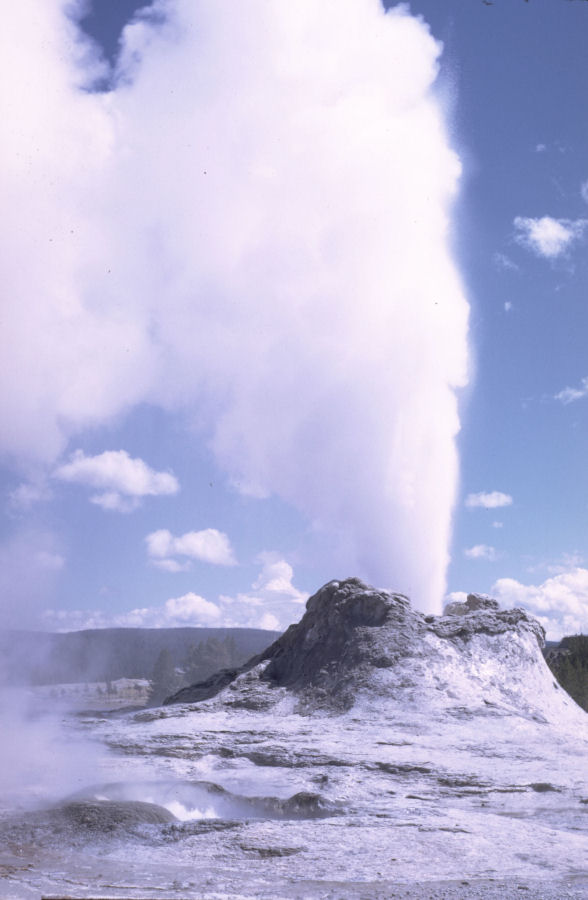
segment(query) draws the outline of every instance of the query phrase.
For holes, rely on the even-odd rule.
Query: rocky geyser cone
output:
[[[410,695],[424,692],[468,703],[532,705],[533,698],[557,689],[541,654],[545,634],[539,623],[522,609],[500,610],[496,601],[471,593],[465,603],[449,604],[443,616],[427,616],[413,609],[404,595],[372,588],[354,577],[341,581],[330,581],[308,600],[305,615],[264,651],[239,669],[222,670],[205,681],[185,688],[168,698],[165,703],[193,703],[212,698],[231,685],[234,701],[246,674],[251,709],[268,703],[268,689],[284,687],[305,700],[338,709],[351,707],[360,693]],[[258,699],[251,699],[252,689]]]

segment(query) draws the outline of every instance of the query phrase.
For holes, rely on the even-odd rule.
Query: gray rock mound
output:
[[[144,824],[160,825],[176,821],[176,817],[165,808],[154,803],[139,801],[109,801],[105,802],[84,800],[71,802],[54,811],[55,819],[59,818],[76,829],[84,828],[94,832],[107,832],[116,829],[125,829]]]
[[[505,678],[517,665],[517,658],[544,666],[540,650],[545,639],[541,625],[522,609],[500,610],[496,601],[482,595],[470,594],[464,604],[450,604],[443,616],[426,616],[413,609],[405,595],[372,588],[354,577],[342,581],[330,581],[309,599],[304,616],[264,651],[239,669],[224,670],[197,684],[184,688],[166,700],[166,704],[199,702],[213,697],[229,687],[230,704],[253,709],[267,708],[269,693],[256,688],[285,688],[299,696],[329,706],[349,708],[362,689],[392,689],[393,685],[423,689],[431,684],[435,671],[438,684],[455,678],[449,669],[463,663],[462,668],[476,670],[475,655],[494,652],[506,662]],[[430,663],[430,673],[423,668],[423,663]],[[388,670],[387,681],[379,674]]]
[[[459,616],[468,614],[482,609],[499,610],[499,603],[486,595],[469,593],[465,602],[456,601],[446,605],[443,612],[443,616]]]
[[[44,848],[59,847],[80,847],[90,843],[124,839],[129,836],[144,833],[146,826],[168,826],[178,822],[176,818],[167,808],[150,802],[117,800],[113,801],[73,800],[48,809],[32,810],[11,816],[0,818],[0,847],[34,847],[37,852]]]

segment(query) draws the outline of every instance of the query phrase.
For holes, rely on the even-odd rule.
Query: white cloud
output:
[[[172,573],[176,573],[189,571],[192,566],[190,560],[180,562],[171,558],[165,558],[161,559],[156,559],[151,562],[159,569]]]
[[[333,569],[351,569],[370,581],[410,593],[419,608],[437,609],[443,595],[458,471],[456,436],[460,427],[456,390],[468,381],[468,305],[452,254],[452,211],[461,171],[435,90],[440,50],[426,25],[400,4],[386,13],[375,0],[208,2],[185,0],[164,4],[169,21],[143,20],[124,29],[119,86],[105,96],[77,89],[98,67],[59,4],[20,0],[7,6],[0,35],[7,122],[18,107],[18,128],[10,129],[0,151],[4,191],[5,294],[13,300],[3,311],[1,418],[12,426],[0,435],[0,452],[13,459],[38,459],[50,466],[84,428],[111,422],[142,402],[193,418],[230,481],[295,506],[322,537],[321,554]],[[137,499],[107,484],[93,498],[105,508],[129,508]]]
[[[54,470],[53,477],[63,481],[80,484],[99,489],[99,493],[90,497],[91,501],[106,510],[126,512],[136,509],[144,496],[157,496],[175,494],[179,489],[179,484],[174,475],[168,472],[158,472],[152,469],[140,458],[131,458],[125,450],[106,451],[96,456],[86,456],[82,450],[77,450],[71,456],[69,461]]]
[[[292,582],[294,573],[291,565],[275,553],[265,552],[258,555],[258,561],[262,563],[262,568],[257,578],[252,585],[253,589],[263,591],[266,597],[277,596],[281,598],[285,597],[299,604],[304,604],[309,596],[295,588]]]
[[[227,534],[212,528],[199,531],[191,531],[177,537],[173,536],[168,530],[162,529],[147,535],[146,540],[148,554],[152,562],[159,567],[171,572],[185,571],[189,566],[189,560],[193,559],[218,565],[230,566],[236,564],[234,553]],[[188,557],[188,564],[178,562],[174,557]]]
[[[505,312],[509,312],[512,310],[513,306],[512,302],[508,301],[504,301],[504,308]]]
[[[112,511],[124,513],[133,512],[140,504],[140,500],[137,496],[129,497],[123,496],[114,491],[109,491],[90,496],[90,502],[100,507],[106,511]]]
[[[281,626],[278,618],[274,615],[270,613],[264,613],[259,621],[259,628],[264,630],[277,631],[283,630]]]
[[[554,395],[554,399],[561,401],[565,405],[576,401],[588,397],[588,376],[583,378],[579,387],[567,387]]]
[[[64,610],[49,609],[44,614],[45,626],[61,631],[91,628],[118,627],[172,627],[181,625],[190,626],[247,627],[276,631],[283,630],[290,624],[299,620],[303,613],[308,595],[295,587],[293,583],[294,574],[291,565],[276,553],[262,553],[257,560],[261,563],[261,570],[249,591],[230,596],[220,595],[215,603],[193,592],[170,598],[163,605],[139,608],[116,614],[107,614],[102,611]]]
[[[160,558],[164,558],[172,554],[174,539],[172,533],[165,529],[161,529],[147,535],[145,539],[147,546],[147,551],[149,556],[156,559]]]
[[[240,593],[235,597],[221,596],[220,600],[229,622],[273,630],[282,630],[301,618],[308,595],[295,587],[293,583],[293,570],[291,565],[276,553],[263,553],[258,557],[263,566],[258,577],[253,583],[250,592]]]
[[[583,199],[587,204],[588,202],[588,179],[581,184],[581,190],[580,188],[581,195]]]
[[[47,627],[60,631],[65,631],[98,628],[123,627],[149,628],[222,626],[221,611],[218,606],[193,592],[189,592],[183,596],[169,599],[161,606],[137,608],[117,614],[108,614],[100,610],[59,610],[49,609],[44,612],[43,618]]]
[[[565,635],[580,633],[588,633],[588,568],[574,567],[567,571],[549,578],[539,585],[525,585],[512,578],[501,578],[493,586],[492,593],[505,607],[520,606],[528,610],[539,619],[546,631],[548,639],[556,640]]]
[[[563,219],[557,219],[547,216],[539,218],[516,217],[514,223],[516,231],[515,238],[519,243],[539,256],[550,259],[554,259],[566,252],[572,244],[583,236],[588,220],[582,219],[573,220]]]
[[[483,544],[480,544],[464,549],[464,555],[468,558],[478,560],[494,561],[498,558],[496,549],[494,547]]]
[[[165,605],[165,612],[170,621],[180,624],[203,624],[208,625],[217,624],[221,616],[221,612],[218,606],[193,592],[190,592],[178,598],[170,598]]]
[[[501,521],[493,521],[492,523],[492,527],[496,529],[501,529],[503,526],[503,522]]]
[[[471,508],[483,507],[487,509],[491,509],[504,507],[512,505],[513,499],[511,495],[498,491],[486,492],[471,493],[466,497],[465,506]]]

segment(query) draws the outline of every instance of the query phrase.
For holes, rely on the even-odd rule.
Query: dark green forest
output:
[[[153,705],[161,704],[164,699],[183,687],[201,681],[221,669],[238,667],[249,659],[252,654],[245,654],[240,650],[234,634],[228,634],[223,637],[211,636],[191,646],[181,660],[174,659],[168,649],[161,650],[156,660],[151,680],[149,703]]]
[[[579,634],[577,635],[564,637],[558,645],[546,647],[544,653],[547,663],[559,683],[575,701],[580,706],[588,712],[588,635]]]

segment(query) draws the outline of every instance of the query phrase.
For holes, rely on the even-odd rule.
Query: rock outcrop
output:
[[[461,696],[464,702],[483,701],[490,704],[515,698],[516,693],[527,693],[529,671],[541,670],[543,681],[548,671],[541,654],[545,634],[539,623],[522,609],[500,610],[497,601],[481,595],[469,594],[465,603],[450,604],[441,616],[424,615],[414,609],[404,595],[371,587],[356,578],[329,582],[308,600],[305,614],[299,623],[293,625],[264,651],[239,669],[220,671],[207,680],[185,688],[168,698],[165,703],[194,703],[209,699],[230,688],[230,704],[248,708],[267,708],[273,688],[285,688],[304,702],[339,709],[350,708],[360,693],[394,693],[415,696],[415,692],[438,690],[454,698]]]
[[[446,605],[443,611],[444,616],[452,616],[463,615],[483,609],[499,610],[499,602],[485,595],[469,593],[465,602],[455,601]]]

